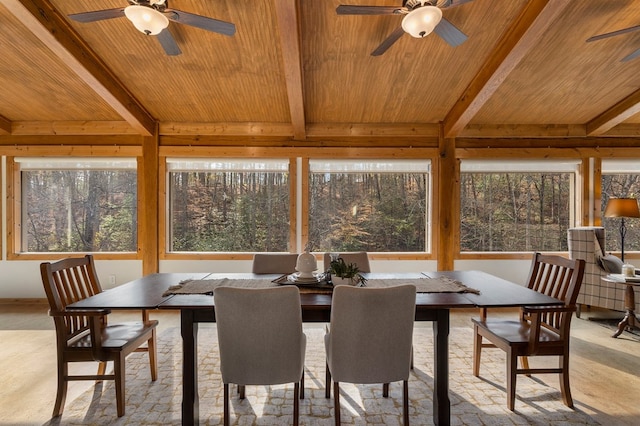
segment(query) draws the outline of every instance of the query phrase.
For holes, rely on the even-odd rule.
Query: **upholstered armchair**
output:
[[[607,256],[605,250],[606,236],[604,227],[577,227],[568,229],[568,246],[570,259],[585,259],[585,271],[582,286],[577,300],[578,306],[582,305],[600,307],[620,311],[625,311],[624,302],[625,285],[602,281],[603,277],[610,273],[620,273],[619,267],[623,264],[619,259],[611,255]],[[640,309],[640,303],[636,303],[636,310]],[[576,314],[580,317],[580,308]]]

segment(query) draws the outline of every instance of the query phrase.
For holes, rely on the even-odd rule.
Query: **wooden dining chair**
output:
[[[528,279],[528,288],[563,301],[564,305],[521,308],[519,318],[515,320],[497,319],[487,319],[486,309],[481,309],[481,318],[472,320],[474,325],[474,344],[473,375],[479,377],[481,354],[482,348],[499,348],[506,352],[507,364],[506,368],[507,384],[507,405],[510,410],[514,411],[516,382],[517,374],[546,374],[555,373],[560,375],[560,387],[564,404],[573,408],[569,382],[569,361],[570,325],[583,277],[585,264],[584,260],[572,260],[559,256],[535,253]],[[558,368],[530,368],[528,360],[532,356],[558,356]],[[522,368],[518,368],[518,357],[521,357]],[[483,338],[487,339],[491,343],[483,343]]]
[[[346,264],[354,264],[358,266],[359,271],[364,273],[371,272],[370,263],[369,264],[368,253],[365,251],[358,251],[356,252],[343,252],[337,253],[339,257],[343,259]],[[330,253],[325,251],[323,259],[325,269],[328,269],[331,261]]]
[[[220,367],[223,385],[223,422],[225,426],[230,425],[229,402],[229,384],[238,384],[240,398],[244,399],[244,388],[248,385],[270,385],[294,383],[293,425],[298,425],[299,413],[299,399],[304,398],[304,362],[306,346],[306,337],[302,329],[302,318],[299,289],[295,285],[270,288],[247,288],[219,287],[214,289],[215,315],[219,345]]]
[[[256,274],[287,274],[295,272],[298,254],[294,253],[255,253],[253,259],[252,268],[252,272]]]
[[[325,337],[325,344],[327,365],[326,376],[326,397],[330,398],[331,380],[334,380],[335,424],[340,426],[340,382],[363,384],[391,383],[392,382],[403,381],[403,425],[409,425],[408,397],[408,383],[412,354],[412,342],[416,300],[416,288],[413,284],[382,288],[343,286],[336,286],[333,291],[330,322]],[[388,397],[388,386],[383,396]]]
[[[97,294],[102,291],[96,272],[92,255],[87,255],[81,258],[68,258],[53,263],[45,262],[40,265],[42,280],[50,307],[49,314],[54,319],[57,345],[57,394],[52,417],[62,416],[66,397],[68,382],[78,380],[114,380],[115,386],[117,413],[119,418],[125,414],[125,357],[135,351],[145,351],[149,353],[152,382],[157,379],[155,331],[158,321],[149,320],[147,312],[143,310],[142,321],[113,324],[108,324],[107,317],[109,310],[65,310],[68,305]],[[69,375],[69,363],[83,362],[94,361],[99,362],[97,375]],[[106,374],[106,363],[113,360],[113,374]],[[141,347],[146,341],[147,347]]]

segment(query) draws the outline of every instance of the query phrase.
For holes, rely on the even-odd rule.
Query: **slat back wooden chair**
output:
[[[288,274],[296,271],[296,265],[298,254],[294,253],[256,253],[254,256],[252,266],[252,272],[256,274]]]
[[[569,357],[570,325],[583,277],[585,264],[584,260],[572,260],[559,256],[536,253],[533,260],[528,280],[528,288],[564,301],[564,305],[535,307],[522,307],[518,320],[488,319],[486,310],[482,310],[480,319],[473,319],[474,327],[474,345],[473,374],[478,377],[480,368],[481,352],[482,348],[499,348],[507,353],[507,405],[510,410],[514,411],[516,382],[517,374],[545,374],[554,373],[560,375],[560,385],[563,401],[568,407],[573,407],[569,383]],[[559,356],[558,368],[530,368],[528,361],[529,356]],[[522,368],[518,368],[517,357],[521,357]],[[492,343],[483,343],[483,338],[488,340]]]
[[[125,357],[133,351],[149,351],[151,377],[154,382],[157,377],[155,331],[158,321],[148,319],[148,314],[144,311],[142,321],[116,324],[112,325],[107,323],[108,310],[69,311],[65,308],[71,304],[102,292],[96,273],[92,254],[79,258],[68,258],[52,263],[46,262],[41,264],[41,275],[50,308],[49,314],[53,317],[56,328],[58,377],[57,395],[53,412],[53,418],[62,415],[66,397],[68,380],[114,380],[115,384],[117,411],[118,418],[125,414],[124,396],[125,374]],[[68,363],[86,361],[95,361],[99,362],[97,375],[70,375]],[[106,364],[109,360],[114,362],[114,374],[106,374]],[[147,347],[141,347],[146,341]]]

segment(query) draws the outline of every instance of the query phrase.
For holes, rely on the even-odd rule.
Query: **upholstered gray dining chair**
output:
[[[254,289],[222,287],[214,289],[214,299],[220,359],[220,366],[224,390],[224,425],[229,425],[229,383],[237,384],[240,392],[240,398],[244,398],[244,385],[270,385],[294,383],[293,425],[298,425],[299,409],[299,397],[304,398],[304,361],[306,345],[306,336],[303,332],[299,289],[293,285],[283,287]]]
[[[298,254],[294,253],[256,253],[254,255],[252,267],[252,272],[256,274],[287,274],[295,272],[296,265]]]
[[[330,325],[325,336],[325,346],[327,358],[327,390],[326,397],[330,396],[331,378],[334,382],[335,424],[340,426],[340,411],[339,382],[362,384],[403,382],[403,425],[409,425],[408,408],[408,383],[412,354],[412,339],[415,316],[416,287],[412,285],[403,285],[385,288],[354,287],[342,285],[334,288],[332,302]]]
[[[344,260],[347,265],[352,263],[357,265],[360,272],[366,273],[367,272],[371,272],[371,270],[368,257],[368,253],[365,251],[360,251],[356,252],[336,252],[340,258]],[[328,269],[331,261],[330,254],[332,253],[326,252],[323,259],[325,269]]]

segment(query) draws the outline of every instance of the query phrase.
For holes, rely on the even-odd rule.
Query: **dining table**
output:
[[[212,292],[193,294],[172,293],[171,289],[185,282],[227,279],[231,282],[253,280],[271,283],[280,278],[280,274],[224,273],[154,273],[102,292],[68,306],[68,310],[103,309],[119,310],[142,309],[179,310],[183,357],[182,368],[182,425],[199,425],[198,364],[198,324],[215,322],[215,301]],[[369,283],[377,280],[401,284],[421,279],[434,279],[443,278],[463,284],[470,291],[457,291],[417,292],[415,321],[431,321],[434,335],[433,408],[433,422],[437,425],[450,425],[449,373],[449,357],[448,338],[450,330],[450,310],[460,308],[485,308],[560,305],[564,302],[517,284],[481,271],[427,271],[404,273],[369,273],[363,274]],[[300,302],[303,322],[329,322],[331,310],[331,291],[303,291],[301,286]]]

